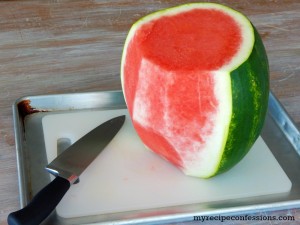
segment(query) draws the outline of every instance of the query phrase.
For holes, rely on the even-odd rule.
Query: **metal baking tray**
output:
[[[66,219],[62,219],[58,217],[55,210],[43,224],[105,224],[109,223],[118,224],[163,224],[187,221],[193,221],[194,216],[211,215],[226,215],[252,213],[264,210],[279,210],[300,207],[300,135],[299,131],[290,117],[275,96],[270,92],[269,99],[268,114],[261,135],[263,139],[289,178],[292,183],[292,188],[290,192],[284,195],[280,194],[247,198],[233,199],[225,201],[203,203],[175,206],[155,209],[139,210],[125,212]],[[43,167],[48,163],[45,157],[45,147],[42,124],[42,119],[45,115],[74,111],[81,111],[103,109],[124,109],[126,106],[122,91],[111,91],[51,95],[31,96],[23,97],[15,101],[13,108],[14,126],[15,132],[20,199],[20,203],[21,207],[25,206],[36,193],[50,181],[48,176]]]

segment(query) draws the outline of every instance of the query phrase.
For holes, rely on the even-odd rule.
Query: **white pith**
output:
[[[151,109],[151,102],[147,101],[147,92],[153,91],[147,88],[147,83],[153,74],[147,77],[147,68],[151,68],[165,74],[166,78],[172,72],[163,70],[150,62],[148,59],[142,59],[139,75],[139,81],[137,85],[136,94],[133,106],[133,120],[146,128],[152,128],[165,137],[172,146],[182,155],[183,167],[183,171],[188,175],[200,177],[209,177],[213,175],[217,172],[224,149],[226,143],[232,111],[232,105],[230,72],[247,60],[252,50],[254,42],[253,28],[248,19],[241,14],[227,7],[212,3],[194,3],[168,9],[151,14],[143,18],[133,25],[127,37],[124,48],[121,65],[121,79],[123,91],[126,92],[123,79],[126,54],[128,45],[134,36],[135,32],[144,24],[163,16],[169,16],[196,8],[220,10],[225,13],[233,17],[240,26],[242,33],[242,43],[239,50],[232,60],[217,71],[211,71],[212,76],[214,76],[215,82],[214,92],[219,104],[217,112],[213,119],[215,124],[212,133],[206,137],[206,141],[205,146],[193,140],[187,140],[190,144],[186,146],[186,137],[176,137],[168,129],[168,105],[166,99],[164,122],[160,127],[154,126],[148,116],[147,109]],[[183,140],[186,148],[195,148],[200,150],[196,154],[188,155],[183,147]],[[165,89],[168,84],[164,83]],[[206,149],[203,152],[199,149]]]

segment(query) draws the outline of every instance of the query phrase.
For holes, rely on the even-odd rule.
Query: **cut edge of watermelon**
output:
[[[225,148],[229,131],[230,122],[231,122],[232,109],[231,86],[230,74],[222,71],[214,72],[216,84],[214,90],[216,96],[219,104],[218,109],[217,115],[213,119],[215,125],[211,134],[212,135],[207,136],[205,149],[210,149],[210,151],[199,151],[195,154],[193,154],[192,160],[187,160],[183,159],[183,167],[182,169],[185,174],[191,176],[204,178],[208,178],[216,174],[218,170]]]
[[[247,60],[251,53],[254,45],[254,31],[251,22],[243,14],[228,7],[223,5],[212,3],[191,3],[169,8],[154,12],[140,19],[133,24],[126,38],[121,59],[121,86],[124,91],[124,80],[123,76],[124,72],[124,67],[128,45],[134,36],[136,32],[142,25],[154,20],[158,19],[162,16],[170,16],[197,8],[202,9],[212,9],[219,10],[235,19],[235,20],[239,25],[242,31],[242,42],[241,47],[237,53],[230,62],[226,64],[221,68],[219,70],[230,72],[234,70],[240,66],[243,62]]]

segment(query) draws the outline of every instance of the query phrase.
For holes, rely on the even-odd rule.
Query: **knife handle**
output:
[[[66,179],[57,176],[53,181],[46,186],[36,195],[34,197],[28,205],[18,211],[9,214],[7,221],[9,225],[37,225],[41,223],[56,207],[70,187],[70,182]]]

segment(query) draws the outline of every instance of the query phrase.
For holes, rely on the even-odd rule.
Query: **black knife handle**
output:
[[[56,207],[70,187],[71,183],[67,180],[58,176],[50,183],[46,186],[36,195],[34,197],[29,204],[22,209],[13,213],[9,214],[8,219],[8,225],[37,225],[41,223]]]

